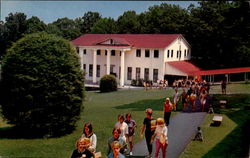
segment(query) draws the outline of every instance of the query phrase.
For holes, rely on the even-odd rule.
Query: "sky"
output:
[[[7,17],[9,13],[23,12],[26,16],[27,14],[27,18],[31,18],[33,16],[37,16],[41,20],[47,24],[57,20],[58,18],[62,18],[67,17],[70,19],[74,19],[83,16],[87,11],[99,12],[102,17],[110,17],[116,19],[124,13],[125,11],[132,10],[136,11],[137,14],[147,11],[150,6],[158,5],[162,3],[166,3],[179,5],[182,8],[187,8],[191,3],[197,5],[197,1],[92,1],[80,0],[76,1],[72,0],[73,1],[67,0],[62,1],[54,0],[44,0],[46,1],[30,0],[0,0],[0,20],[5,21],[5,17]]]

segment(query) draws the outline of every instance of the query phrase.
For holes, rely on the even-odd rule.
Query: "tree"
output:
[[[192,46],[192,60],[196,62],[199,66],[205,69],[224,68],[229,67],[233,67],[246,66],[246,60],[240,60],[243,59],[250,59],[242,57],[244,56],[248,49],[243,48],[242,45],[243,45],[249,48],[243,41],[249,41],[249,37],[244,39],[241,37],[246,37],[247,25],[242,25],[244,20],[242,19],[250,19],[248,18],[244,18],[244,14],[240,14],[243,12],[249,15],[249,7],[245,9],[241,9],[239,4],[234,2],[222,1],[201,1],[200,6],[196,8],[192,7],[189,8],[190,12],[190,19],[188,24],[186,27],[187,30],[186,37],[189,42]],[[244,50],[244,53],[239,50]],[[249,27],[249,21],[248,24]]]
[[[72,40],[81,35],[80,28],[78,28],[74,20],[69,19],[65,17],[66,18],[62,18],[56,19],[58,20],[52,23],[52,24],[59,28],[60,31],[62,35],[62,37],[68,40]]]
[[[126,11],[128,12],[124,12],[123,15],[118,17],[117,24],[119,27],[119,33],[140,33],[141,31],[141,25],[139,20],[139,16],[137,15],[135,11]]]
[[[76,121],[79,119],[82,106],[84,88],[83,83],[84,82],[83,73],[80,69],[79,59],[69,42],[61,38],[43,33],[37,33],[28,35],[14,43],[3,58],[2,73],[2,79],[0,83],[1,95],[0,103],[2,110],[2,114],[9,124],[14,124],[18,131],[25,131],[24,133],[30,136],[41,136],[45,135],[56,136],[62,135],[71,132],[75,127]]]
[[[103,18],[99,20],[98,20],[91,29],[91,33],[115,33],[119,32],[117,30],[117,25],[114,19],[110,18]]]
[[[146,33],[186,33],[184,32],[185,28],[185,24],[188,19],[188,13],[185,9],[181,9],[179,6],[162,3],[160,6],[156,5],[152,7],[150,7],[148,11],[143,14],[145,14],[144,19],[144,25]]]
[[[28,34],[34,33],[41,32],[46,30],[46,24],[37,17],[36,16],[32,16],[31,18],[27,20],[27,29],[25,33]]]
[[[1,44],[0,48],[1,56],[5,54],[6,53],[6,49],[10,48],[12,44],[12,42],[14,42],[21,38],[23,36],[27,29],[27,24],[26,15],[23,13],[14,13],[16,14],[10,13],[5,19],[6,22],[1,26],[1,34],[0,38]],[[3,40],[3,44],[2,42]]]
[[[97,12],[92,12],[88,11],[90,12],[85,13],[83,17],[82,17],[80,21],[78,19],[78,24],[80,25],[80,29],[81,33],[90,33],[91,31],[91,29],[97,21],[101,19],[101,15]]]

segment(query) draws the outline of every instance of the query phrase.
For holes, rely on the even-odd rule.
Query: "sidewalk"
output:
[[[197,128],[203,121],[206,114],[205,112],[197,112],[193,113],[179,113],[172,118],[171,117],[170,124],[168,130],[168,139],[169,144],[167,150],[167,158],[178,158],[188,144],[194,136],[197,130]],[[130,157],[144,156],[148,154],[145,138],[143,140],[134,145],[133,155],[136,155]],[[154,147],[154,143],[153,146],[153,154],[152,156],[154,157],[155,150]],[[161,154],[160,152],[160,156],[161,158]]]

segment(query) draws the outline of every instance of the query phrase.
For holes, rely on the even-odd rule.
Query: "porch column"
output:
[[[96,74],[97,67],[96,62],[97,51],[98,50],[94,49],[93,54],[93,83],[96,83],[96,76],[97,72]]]
[[[125,73],[124,75],[125,71],[124,72],[125,68],[125,52],[123,49],[121,52],[121,71],[120,76],[121,74],[120,79],[120,86],[124,86],[124,81]]]
[[[110,50],[107,50],[107,54],[106,63],[106,74],[109,75],[110,73]]]
[[[83,49],[78,48],[79,50],[80,63],[80,67],[82,71],[83,69]]]

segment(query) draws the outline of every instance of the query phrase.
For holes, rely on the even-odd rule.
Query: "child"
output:
[[[108,158],[125,158],[125,156],[120,153],[120,147],[121,149],[119,142],[118,141],[114,141],[112,144],[112,149],[113,153],[112,151],[108,156]]]
[[[88,150],[89,144],[90,146],[90,142],[89,138],[80,138],[76,143],[76,147],[78,148],[74,150],[71,156],[71,158],[80,158],[78,157],[93,158],[94,156],[94,154]]]
[[[127,123],[128,127],[128,141],[130,145],[130,155],[132,155],[133,145],[133,137],[135,133],[136,123],[135,121],[131,119],[131,115],[129,112],[127,115],[126,113],[126,118],[125,122]]]
[[[155,137],[156,137],[156,141],[155,143],[156,147],[155,158],[158,158],[159,152],[161,148],[162,152],[162,158],[165,158],[166,156],[166,151],[168,144],[168,139],[167,135],[168,131],[167,126],[166,126],[163,118],[158,118],[156,122],[156,129],[154,135],[153,134],[151,141],[151,145],[153,142]]]
[[[197,128],[198,130],[196,134],[194,139],[193,140],[203,141],[203,136],[202,131],[200,127]]]

